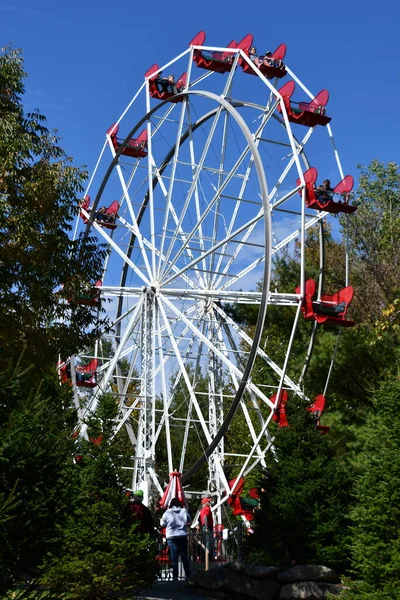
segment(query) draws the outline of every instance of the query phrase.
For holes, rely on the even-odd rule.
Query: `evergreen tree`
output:
[[[71,460],[73,449],[72,430],[75,423],[74,413],[69,408],[71,395],[53,379],[47,377],[36,389],[32,389],[30,374],[18,366],[0,374],[0,462],[1,466],[0,485],[0,563],[2,567],[0,578],[0,591],[14,580],[26,580],[37,574],[37,568],[48,548],[50,541],[54,536],[59,515],[68,505],[67,489],[68,483],[68,464]]]
[[[118,450],[111,441],[113,422],[117,409],[113,396],[103,396],[96,417],[91,418],[88,431],[89,441],[81,440],[79,444],[79,453],[74,470],[70,503],[58,528],[58,535],[50,552],[43,565],[42,582],[55,591],[66,591],[70,600],[96,600],[109,597],[111,593],[115,593],[142,587],[149,584],[153,579],[154,545],[148,534],[139,533],[129,519],[128,500],[120,483],[120,469],[121,457]]]
[[[356,503],[352,511],[351,550],[355,574],[358,579],[344,597],[350,600],[400,600],[400,440],[399,436],[400,420],[399,410],[400,400],[400,383],[395,379],[383,383],[380,390],[375,394],[374,401],[375,414],[371,418],[363,435],[364,447],[364,473],[357,478],[355,490]]]
[[[304,403],[297,405],[293,400],[288,403],[288,418],[290,426],[279,429],[275,435],[276,456],[269,452],[266,479],[261,482],[261,487],[266,489],[262,496],[260,509],[256,517],[257,528],[254,535],[249,540],[250,547],[269,564],[280,566],[288,566],[294,562],[301,564],[305,563],[322,564],[335,568],[342,572],[348,567],[348,511],[350,499],[351,479],[345,467],[337,456],[329,440],[329,435],[322,435],[316,428],[312,415],[305,410]]]

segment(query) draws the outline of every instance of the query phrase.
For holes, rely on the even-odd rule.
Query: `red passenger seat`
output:
[[[238,62],[242,67],[244,73],[256,75],[259,70],[267,79],[282,78],[287,74],[285,67],[282,68],[268,65],[263,63],[258,67],[254,64],[255,70],[241,57]],[[248,57],[249,55],[249,51],[253,44],[253,36],[249,33],[238,45]],[[270,59],[280,60],[282,61],[286,54],[287,46],[282,42],[271,55]]]
[[[98,280],[94,285],[86,288],[86,286],[80,286],[83,288],[81,292],[74,297],[68,299],[69,304],[74,305],[81,305],[94,306],[99,304],[100,300],[102,281]]]
[[[135,158],[139,158],[147,156],[147,129],[143,129],[137,138],[129,140],[126,146],[122,151],[121,154]],[[119,124],[114,124],[107,130],[106,135],[109,135],[113,146],[117,153],[123,141],[123,140],[117,138],[119,128]]]
[[[320,419],[325,406],[325,396],[322,394],[318,394],[315,398],[313,404],[306,409],[313,414],[316,420],[316,428],[323,433],[327,433],[331,428],[328,426],[324,426],[320,424]]]
[[[325,211],[333,214],[344,213],[350,214],[356,211],[357,207],[349,204],[349,196],[353,188],[354,180],[351,175],[345,176],[333,189],[330,197],[324,198],[318,192],[314,186],[318,177],[318,172],[316,168],[312,167],[304,173],[304,177],[306,186],[306,204],[308,208]],[[339,194],[343,200],[336,201],[333,199],[335,194]],[[301,184],[300,179],[297,179],[297,185]],[[298,192],[301,194],[301,190]]]
[[[332,295],[322,294],[320,300],[315,300],[316,290],[316,284],[314,280],[310,279],[305,282],[305,295],[302,302],[301,310],[306,320],[314,320],[321,324],[332,325],[346,327],[351,327],[355,325],[354,321],[346,320],[347,311],[354,294],[353,286],[347,286],[336,293]],[[296,294],[300,294],[301,290],[300,286],[295,289]]]
[[[85,381],[76,381],[76,385],[79,387],[83,387],[92,388],[96,386],[96,372],[98,364],[98,359],[92,359],[91,362],[84,366],[80,366],[80,371],[91,376]]]
[[[114,213],[115,217],[114,222],[108,221],[104,221],[100,219],[95,219],[97,224],[105,228],[111,229],[115,229],[117,225],[116,225],[115,221],[118,213],[119,208],[119,204],[117,201],[113,201],[111,205],[107,209],[106,207],[105,213],[111,214]],[[83,200],[80,204],[80,208],[85,210],[88,213],[90,213],[92,209],[90,207],[90,196],[85,196]],[[80,216],[85,224],[88,222],[88,218],[81,211]]]
[[[90,203],[90,196],[86,195],[82,201],[80,203],[80,208],[86,211],[86,212],[90,212],[90,207],[89,209]],[[88,222],[88,218],[86,218],[83,214],[81,210],[80,212],[80,216],[85,224]]]
[[[105,213],[112,214],[116,215],[114,216],[114,222],[112,222],[104,221],[100,219],[96,219],[96,223],[101,226],[108,229],[115,229],[117,226],[115,221],[118,214],[119,207],[119,203],[117,201],[113,201],[111,205],[106,209]]]
[[[181,93],[184,89],[186,85],[187,78],[187,74],[186,72],[182,74],[175,84],[178,91],[178,96],[172,92],[161,92],[157,89],[156,80],[160,73],[158,73],[153,76],[151,76],[159,70],[159,66],[155,64],[145,73],[145,77],[149,79],[149,92],[151,97],[160,100],[166,100],[171,99],[171,102],[177,103],[178,102],[182,102],[184,97]]]
[[[277,423],[279,427],[287,427],[289,424],[286,413],[286,406],[288,399],[288,394],[286,390],[281,390],[277,401],[277,394],[274,394],[269,400],[275,405],[275,410],[272,419]]]
[[[234,53],[226,51],[224,52],[210,52],[194,49],[193,54],[193,60],[198,67],[219,73],[224,73],[232,70]],[[204,31],[201,31],[190,41],[189,46],[203,46],[205,41],[206,35]],[[237,42],[233,40],[226,46],[228,48],[237,49]]]
[[[91,362],[83,366],[79,365],[79,369],[81,373],[85,373],[89,377],[84,381],[76,381],[76,385],[79,387],[85,387],[92,388],[96,386],[96,372],[98,364],[98,359],[92,359]],[[59,362],[58,366],[60,375],[60,378],[63,383],[67,383],[71,384],[71,368],[70,359],[62,366],[59,365],[63,363]]]
[[[283,98],[289,121],[310,127],[318,125],[326,126],[331,121],[330,117],[326,116],[326,105],[329,99],[329,92],[326,90],[322,90],[309,102],[302,102],[298,103],[290,100],[295,90],[295,83],[291,79],[278,90]],[[282,112],[280,104],[277,111]]]

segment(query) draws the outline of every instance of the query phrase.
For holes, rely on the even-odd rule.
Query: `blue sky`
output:
[[[356,165],[369,163],[372,158],[398,161],[400,68],[397,60],[400,54],[400,39],[398,32],[400,9],[397,0],[386,0],[376,3],[353,0],[321,1],[269,3],[222,2],[192,3],[181,0],[144,2],[136,0],[122,0],[118,2],[83,0],[64,3],[45,0],[10,0],[0,3],[0,27],[2,44],[10,42],[23,49],[28,73],[26,103],[28,109],[39,107],[47,117],[49,126],[59,130],[65,150],[79,163],[93,167],[106,130],[120,114],[143,80],[143,73],[155,62],[162,63],[183,51],[196,32],[203,28],[207,34],[207,43],[224,46],[233,38],[239,40],[250,31],[260,51],[275,48],[282,40],[288,47],[286,62],[315,94],[325,86],[330,92],[329,112],[345,171],[356,174]]]

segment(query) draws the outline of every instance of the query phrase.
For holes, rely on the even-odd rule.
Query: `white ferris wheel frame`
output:
[[[101,395],[110,391],[110,382],[115,379],[119,362],[125,356],[142,353],[140,378],[141,394],[124,412],[115,428],[114,436],[125,426],[135,450],[132,486],[141,486],[147,496],[161,493],[162,489],[155,465],[155,448],[162,429],[166,430],[168,469],[184,470],[185,450],[177,466],[173,461],[169,434],[171,397],[182,378],[191,396],[188,418],[195,413],[209,448],[203,454],[209,458],[209,480],[218,483],[207,490],[216,496],[218,509],[231,493],[223,467],[225,459],[223,437],[238,406],[242,408],[252,442],[251,449],[243,459],[236,481],[260,463],[265,465],[265,456],[274,441],[267,431],[275,406],[260,388],[251,381],[251,371],[257,356],[274,370],[279,379],[277,395],[285,388],[304,398],[301,383],[312,353],[317,327],[313,328],[303,370],[298,382],[293,381],[286,372],[299,318],[305,282],[305,238],[307,229],[321,223],[329,213],[306,215],[305,184],[300,158],[304,159],[304,149],[314,130],[310,127],[300,142],[293,134],[283,99],[275,87],[253,64],[243,51],[209,46],[193,46],[159,69],[164,70],[188,54],[187,84],[183,90],[183,106],[187,107],[189,99],[202,97],[215,102],[218,107],[200,118],[201,124],[222,110],[236,122],[248,145],[260,186],[261,208],[253,220],[233,229],[234,219],[226,236],[206,251],[203,242],[201,255],[196,258],[187,250],[188,240],[201,230],[201,222],[207,218],[214,202],[201,214],[196,203],[199,220],[189,233],[182,231],[183,215],[179,220],[172,202],[173,175],[168,190],[152,153],[152,145],[155,132],[151,127],[151,116],[166,108],[157,131],[177,105],[162,100],[152,109],[148,78],[141,86],[115,124],[120,124],[144,90],[145,94],[146,113],[134,126],[116,151],[108,134],[88,186],[87,195],[106,150],[111,150],[112,159],[99,188],[90,211],[81,210],[88,220],[87,233],[91,227],[141,280],[142,286],[111,286],[105,283],[100,290],[104,298],[135,297],[136,303],[126,314],[121,311],[113,322],[114,327],[124,321],[125,327],[114,356],[99,367],[99,383],[83,410],[80,404],[75,387],[75,401],[82,422],[81,435],[88,435],[84,417],[95,411]],[[224,412],[212,400],[207,423],[197,398],[188,372],[186,359],[179,349],[179,344],[189,331],[194,338],[185,352],[190,353],[195,338],[213,354],[216,370],[224,368],[229,372],[235,392],[232,415],[224,419]],[[224,258],[216,259],[215,290],[207,289],[196,265],[206,266],[206,258],[243,232],[242,242],[224,268],[227,273],[260,219],[264,221],[264,254],[253,261],[239,274],[241,279],[261,264],[263,268],[263,286],[261,291],[254,292],[233,290],[230,282],[221,286],[225,271],[219,272]],[[93,219],[110,175],[117,171],[124,199],[129,212],[128,219],[119,215],[119,221],[131,234],[140,251],[146,269],[140,269],[114,239],[112,235]],[[127,182],[119,162],[128,143],[144,124],[148,129],[148,189],[145,209],[150,213],[150,237],[142,235],[129,190],[139,165],[138,159]],[[269,91],[270,95],[260,126],[255,134],[250,131],[237,109],[251,104],[230,99],[229,94],[239,57],[249,64]],[[279,104],[291,157],[275,186],[268,192],[263,164],[258,149],[262,132]],[[259,345],[268,304],[296,307],[296,312],[284,362],[281,368]],[[192,88],[214,74],[207,72],[194,81],[190,82],[194,50],[214,52],[231,52],[234,56],[234,63],[221,95]],[[269,290],[272,257],[295,239],[300,239],[301,294],[284,294]],[[300,226],[278,243],[272,244],[271,213],[299,191],[301,195]],[[256,328],[252,340],[217,302],[221,300],[225,302],[255,304],[260,306]],[[153,182],[162,187],[167,203],[163,233],[157,246],[154,224]],[[210,340],[200,326],[194,326],[192,317],[199,309],[199,303],[212,303],[213,314],[220,319]],[[172,390],[168,390],[165,368],[170,358],[163,355],[161,336],[169,336],[179,368],[178,375]],[[172,214],[176,224],[175,241],[178,237],[184,242],[178,258],[171,259],[173,243],[165,250],[167,223]],[[256,432],[243,399],[245,392],[250,398],[254,409],[260,401],[270,408],[266,418],[259,413],[261,426]],[[250,348],[246,367],[242,370],[230,359],[224,336],[239,355],[238,344],[245,343]],[[176,142],[171,151],[172,162],[176,159],[181,145],[193,135],[194,127],[183,134],[185,110],[181,109]],[[276,193],[293,165],[296,169],[301,183],[279,198]],[[184,324],[179,337],[175,339],[167,311]],[[129,382],[134,370],[133,360],[130,371],[123,386],[118,382],[121,405],[128,392]],[[184,296],[192,302],[186,314],[175,307],[173,299]],[[340,175],[344,175],[329,123],[326,127]],[[155,409],[158,392],[163,396],[164,403],[160,420],[156,425]],[[310,98],[315,97],[286,65],[286,71]],[[142,324],[140,344],[130,343],[131,337],[140,320]],[[134,411],[139,412],[139,426],[135,434],[129,421]],[[185,249],[190,263],[179,269],[176,264]],[[194,170],[200,171],[208,149],[204,149],[200,160],[191,164]],[[159,365],[155,364],[154,352],[150,351],[155,339],[159,349]],[[184,288],[166,288],[179,278],[186,284]],[[196,195],[196,182],[192,182],[187,203]],[[321,248],[321,270],[323,278],[324,256],[322,239]],[[161,389],[156,391],[154,381],[160,375]],[[184,275],[193,268],[194,278]],[[184,444],[188,435],[188,424],[184,432]],[[214,197],[221,195],[221,183]],[[346,262],[346,285],[348,280],[348,262]]]

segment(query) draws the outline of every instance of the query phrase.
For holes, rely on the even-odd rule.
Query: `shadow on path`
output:
[[[135,596],[135,598],[142,599],[153,600],[203,600],[208,597],[194,593],[190,587],[188,587],[184,581],[167,581],[154,583],[152,587]]]

